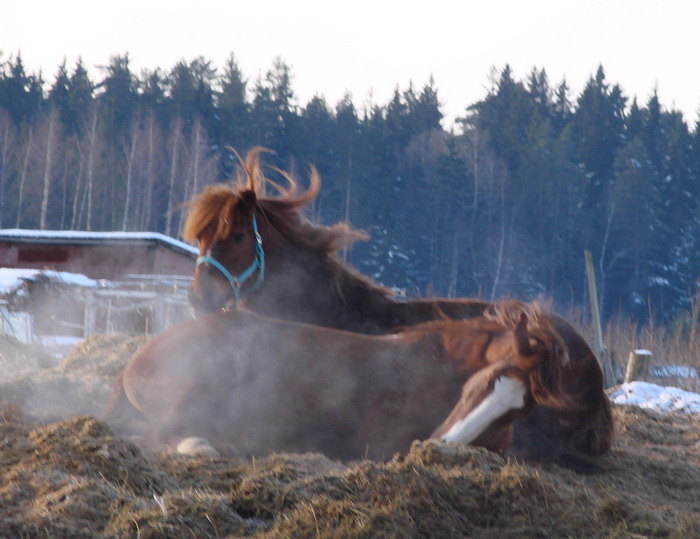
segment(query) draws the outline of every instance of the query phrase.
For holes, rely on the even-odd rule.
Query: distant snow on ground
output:
[[[51,281],[85,287],[98,287],[98,281],[89,278],[82,274],[73,273],[61,271],[15,268],[0,268],[0,295],[7,295],[11,294],[24,285],[25,281],[34,281],[42,277]]]
[[[637,381],[628,383],[624,383],[610,390],[609,397],[614,403],[624,405],[635,405],[643,408],[656,410],[664,413],[679,412],[691,414],[700,414],[700,394],[690,392],[674,387],[666,387],[642,381]]]

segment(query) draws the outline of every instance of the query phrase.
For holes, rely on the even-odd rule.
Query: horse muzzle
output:
[[[227,307],[232,301],[232,293],[228,287],[221,287],[221,291],[218,290],[219,287],[210,285],[202,286],[197,280],[202,277],[197,275],[197,279],[193,282],[188,291],[188,302],[193,309],[196,317],[218,311]]]

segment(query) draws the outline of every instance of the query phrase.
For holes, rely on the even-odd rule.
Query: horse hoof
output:
[[[177,453],[189,456],[198,457],[219,457],[220,455],[216,449],[212,447],[207,439],[199,437],[188,437],[179,442],[176,448]]]

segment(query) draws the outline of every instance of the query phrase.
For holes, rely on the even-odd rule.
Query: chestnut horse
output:
[[[232,443],[240,451],[258,454],[273,451],[321,451],[334,459],[387,458],[397,451],[406,451],[413,440],[435,436],[450,441],[478,444],[498,452],[509,449],[511,424],[517,413],[526,414],[535,402],[561,409],[571,408],[560,388],[560,370],[567,360],[563,344],[535,307],[512,303],[497,306],[491,318],[435,321],[411,327],[391,335],[373,336],[268,318],[241,309],[211,314],[180,324],[153,338],[132,360],[119,377],[110,410],[126,397],[149,421],[155,442],[167,442],[187,436],[199,436]]]
[[[199,312],[212,312],[238,302],[240,296],[248,309],[272,317],[370,334],[379,334],[446,316],[457,319],[481,317],[493,307],[492,303],[475,299],[419,299],[398,302],[388,289],[380,286],[345,263],[337,255],[338,250],[367,237],[344,222],[328,226],[314,225],[303,215],[303,209],[315,199],[320,190],[320,179],[315,169],[311,168],[309,189],[300,193],[296,181],[284,171],[278,171],[287,183],[286,187],[271,183],[263,175],[260,163],[261,148],[254,148],[246,157],[233,184],[211,186],[191,201],[183,232],[185,240],[199,243],[200,254],[190,295],[191,304]],[[600,456],[609,450],[613,435],[611,406],[603,388],[603,377],[595,356],[583,337],[563,317],[547,312],[548,322],[564,341],[570,361],[563,371],[563,387],[569,398],[577,403],[578,413],[563,414],[540,406],[524,421],[516,421],[514,450],[524,456],[548,458],[576,467],[588,456]],[[267,183],[278,191],[276,196],[265,195]]]

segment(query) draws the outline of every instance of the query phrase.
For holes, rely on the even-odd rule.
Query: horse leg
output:
[[[205,384],[197,382],[191,382],[180,388],[161,416],[153,422],[155,427],[150,438],[151,443],[157,447],[163,445],[171,446],[179,453],[190,455],[218,456],[219,454],[207,438],[213,435],[218,439],[217,431],[223,419],[215,415],[215,410],[224,405],[216,398],[217,392]]]
[[[500,442],[493,445],[501,447],[504,434],[498,431],[509,426],[515,415],[508,412],[523,409],[527,403],[528,389],[524,379],[524,374],[517,369],[503,362],[499,362],[481,370],[467,380],[463,388],[461,398],[446,419],[432,434],[433,438],[440,438],[448,442],[471,443],[478,439],[491,426],[497,427],[493,432],[498,432]],[[481,445],[485,445],[483,438]]]
[[[187,385],[179,390],[179,392],[174,398],[163,414],[155,421],[154,428],[151,435],[151,440],[154,445],[168,444],[183,437],[196,435],[192,432],[185,433],[184,430],[198,424],[196,418],[188,417],[192,415],[191,411],[192,396],[191,385]]]
[[[133,431],[138,431],[141,429],[135,427],[134,423],[141,422],[144,418],[143,414],[137,409],[128,397],[124,389],[124,374],[122,370],[116,377],[112,385],[110,398],[107,404],[99,415],[100,419],[108,423],[118,431],[128,431],[133,434]]]
[[[117,376],[112,384],[110,399],[100,415],[100,419],[106,420],[113,416],[116,413],[117,409],[122,407],[125,400],[127,400],[123,385],[123,370]]]

